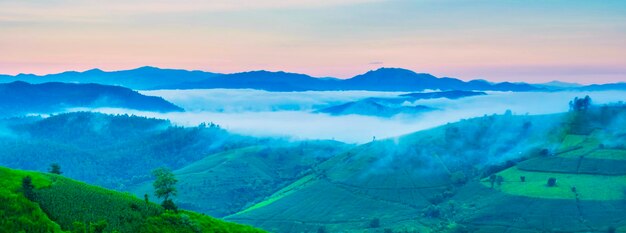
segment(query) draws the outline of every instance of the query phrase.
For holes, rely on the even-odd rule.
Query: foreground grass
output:
[[[156,232],[187,232],[191,233],[206,232],[264,232],[248,226],[230,223],[197,213],[186,211],[172,212],[163,210],[159,205],[136,198],[132,195],[113,191],[79,182],[57,175],[15,170],[0,167],[0,228],[0,232]],[[31,201],[24,197],[21,190],[21,181],[26,176],[32,177],[36,190],[35,200]]]

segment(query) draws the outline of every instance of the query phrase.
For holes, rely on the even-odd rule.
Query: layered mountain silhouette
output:
[[[0,83],[7,83],[17,81],[22,81],[35,84],[39,83],[54,82],[79,83],[94,83],[106,85],[113,85],[122,86],[133,89],[152,89],[157,86],[161,86],[177,84],[183,82],[201,81],[220,74],[201,71],[193,71],[173,69],[162,69],[154,67],[147,66],[134,69],[108,72],[97,69],[93,69],[82,72],[71,71],[55,74],[44,75],[42,76],[30,74],[19,74],[15,76],[0,75]]]
[[[481,90],[504,91],[531,91],[541,89],[537,87],[523,83],[492,83],[482,80],[475,80],[467,82],[458,79],[445,77],[441,79],[430,74],[413,72],[409,70],[397,68],[382,68],[359,75],[349,79],[323,78],[317,78],[302,74],[282,72],[256,71],[228,74],[220,74],[201,71],[193,71],[170,69],[161,69],[153,67],[142,67],[137,69],[129,70],[108,72],[97,69],[80,72],[73,71],[40,76],[31,74],[21,74],[14,76],[0,75],[0,82],[6,83],[16,81],[23,81],[31,83],[58,82],[83,83],[95,83],[109,85],[118,85],[133,89],[145,90],[152,89],[204,89],[211,88],[256,89],[272,91],[345,90],[394,91],[420,91],[428,89],[449,90]]]
[[[55,113],[70,108],[96,108],[101,107],[122,108],[149,111],[162,112],[183,111],[183,109],[159,97],[150,96],[146,96],[127,88],[116,86],[109,86],[97,84],[46,83],[40,84],[31,84],[19,81],[5,84],[0,84],[0,115],[5,116],[13,116],[34,113]]]

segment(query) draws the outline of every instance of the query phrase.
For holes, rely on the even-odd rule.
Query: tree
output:
[[[496,184],[499,186],[501,186],[503,181],[504,181],[503,177],[501,176],[497,176],[496,180]]]
[[[163,201],[161,205],[166,210],[170,210],[176,212],[178,211],[178,209],[174,202],[170,199],[167,199]]]
[[[72,225],[72,233],[85,233],[87,232],[87,228],[85,223],[77,221],[74,221]]]
[[[552,177],[550,177],[547,182],[547,186],[549,187],[553,187],[556,186],[556,182],[557,182],[556,178]]]
[[[466,183],[467,181],[467,176],[462,171],[458,171],[451,174],[450,177],[452,183],[458,185],[462,185]]]
[[[58,175],[62,174],[61,168],[59,164],[58,163],[55,163],[51,164],[49,169],[49,173],[58,174]]]
[[[105,220],[99,220],[98,222],[94,223],[92,222],[90,225],[90,232],[95,233],[103,233],[106,228],[107,228],[108,224],[109,223]]]
[[[174,176],[170,169],[164,168],[159,168],[152,171],[152,173],[155,178],[153,185],[155,189],[155,194],[157,198],[163,198],[163,204],[164,209],[167,204],[169,208],[172,207],[168,205],[175,205],[169,198],[177,195],[177,190],[175,186],[177,182],[177,180]]]
[[[591,105],[591,99],[588,95],[583,98],[581,98],[575,97],[575,99],[569,102],[570,110],[577,111],[583,111],[588,109]]]
[[[29,200],[33,201],[35,197],[34,188],[34,186],[32,182],[32,178],[29,176],[27,176],[22,179],[22,191],[25,197]]]
[[[490,175],[489,179],[491,186],[491,188],[494,188],[494,184],[496,181],[496,177],[498,177],[494,174],[493,174],[491,175]]]
[[[149,198],[148,194],[144,194],[144,199],[146,204],[150,203],[149,202]]]

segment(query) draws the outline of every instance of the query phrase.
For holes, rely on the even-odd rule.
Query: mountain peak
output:
[[[401,75],[399,74],[406,75],[414,75],[416,74],[414,71],[402,68],[388,67],[382,67],[375,70],[372,70],[366,73],[366,74],[371,73],[388,74],[392,74]]]

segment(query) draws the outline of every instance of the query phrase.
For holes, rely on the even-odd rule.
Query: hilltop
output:
[[[4,117],[19,116],[34,113],[54,113],[63,111],[74,108],[121,108],[147,111],[162,112],[179,112],[184,110],[160,97],[146,96],[124,87],[92,84],[53,83],[31,84],[20,81],[10,83],[0,84],[0,115]]]
[[[0,167],[1,180],[0,199],[0,227],[3,232],[60,232],[120,232],[225,232],[264,232],[251,227],[227,222],[189,211],[167,212],[159,205],[139,199],[127,194],[108,190],[76,181],[54,174],[17,170]],[[26,176],[31,177],[35,189],[33,194],[27,196],[21,183]]]

